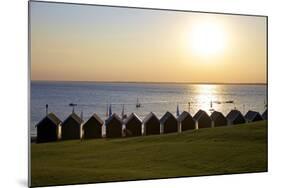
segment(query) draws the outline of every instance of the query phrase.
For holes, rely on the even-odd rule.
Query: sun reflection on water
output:
[[[193,103],[193,110],[197,111],[197,110],[201,109],[205,111],[209,114],[211,114],[212,111],[215,110],[219,111],[220,110],[220,106],[219,104],[222,99],[219,97],[218,93],[220,93],[221,87],[222,86],[218,85],[201,84],[199,85],[195,85],[195,89],[196,95],[194,96]]]

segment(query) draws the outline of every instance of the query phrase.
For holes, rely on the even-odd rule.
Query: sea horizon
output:
[[[55,83],[53,82],[62,83],[116,83],[120,84],[124,83],[135,84],[181,84],[200,85],[266,85],[269,83],[257,82],[246,82],[242,83],[236,82],[231,83],[229,82],[188,82],[182,81],[170,82],[144,81],[102,81],[80,80],[30,80],[30,82],[46,83],[50,82]]]

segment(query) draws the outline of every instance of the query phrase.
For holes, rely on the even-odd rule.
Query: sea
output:
[[[134,112],[142,119],[152,111],[160,118],[168,111],[172,113],[176,116],[178,107],[179,112],[186,111],[193,115],[200,109],[204,110],[210,115],[214,110],[222,112],[225,116],[231,109],[239,109],[244,115],[249,109],[263,113],[267,106],[267,85],[241,85],[237,84],[233,85],[227,84],[195,84],[173,83],[120,83],[98,82],[61,82],[31,81],[30,96],[30,131],[31,136],[36,136],[36,125],[46,114],[46,104],[48,104],[48,112],[53,112],[63,121],[67,116],[71,114],[73,110],[86,122],[93,113],[98,114],[104,121],[108,116],[109,107],[111,106],[111,111],[121,116],[123,110],[127,116]],[[140,107],[137,107],[136,103],[140,104]],[[74,107],[69,104],[75,104]]]

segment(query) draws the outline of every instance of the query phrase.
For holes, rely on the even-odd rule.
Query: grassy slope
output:
[[[191,176],[228,173],[254,172],[267,171],[267,121],[262,122],[226,127],[204,129],[191,131],[179,134],[173,134],[132,138],[112,139],[105,139],[81,141],[68,141],[44,144],[31,144],[31,150],[32,166],[31,170],[32,176],[32,186],[94,182],[141,179],[159,178],[185,176]]]

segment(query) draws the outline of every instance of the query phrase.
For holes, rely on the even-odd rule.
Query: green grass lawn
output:
[[[161,178],[185,176],[192,176],[216,174],[252,172],[258,172],[267,171],[267,121],[262,121],[257,123],[246,124],[226,127],[210,128],[205,129],[188,131],[180,134],[171,134],[131,138],[109,139],[87,140],[82,142],[78,140],[43,144],[31,144],[31,186],[38,186],[83,183],[143,179]]]

